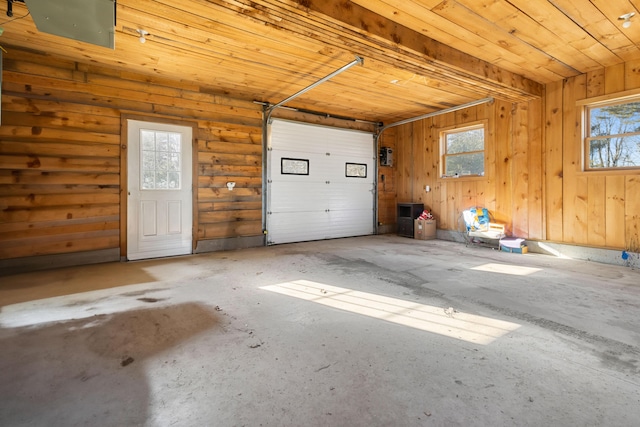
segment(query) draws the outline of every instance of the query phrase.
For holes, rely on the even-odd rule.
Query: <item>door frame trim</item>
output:
[[[132,120],[163,124],[183,126],[192,128],[192,198],[192,253],[195,253],[197,242],[198,216],[198,179],[197,161],[198,157],[197,134],[198,126],[196,122],[176,119],[160,116],[147,115],[136,113],[121,113],[120,146],[120,261],[126,261],[127,253],[128,187],[128,120]]]

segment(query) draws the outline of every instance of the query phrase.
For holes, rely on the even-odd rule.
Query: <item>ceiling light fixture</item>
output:
[[[139,35],[140,35],[139,39],[140,43],[145,43],[147,39],[144,37],[149,35],[149,32],[145,30],[139,29],[136,30]]]
[[[625,28],[625,29],[630,27],[632,23],[630,19],[635,15],[635,12],[629,12],[629,13],[621,15],[618,19],[624,21],[622,24],[622,27]]]

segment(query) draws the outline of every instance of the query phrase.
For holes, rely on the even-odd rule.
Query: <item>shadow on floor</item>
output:
[[[151,357],[162,357],[161,353],[170,348],[189,345],[189,340],[195,336],[218,327],[221,320],[209,307],[194,303],[185,303],[178,305],[139,309],[118,313],[97,315],[86,319],[57,322],[25,327],[0,329],[0,400],[0,425],[56,425],[60,426],[85,425],[143,425],[147,419],[151,396],[144,361]]]

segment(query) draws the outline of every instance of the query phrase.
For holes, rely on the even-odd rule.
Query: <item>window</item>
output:
[[[442,131],[440,136],[441,142],[441,176],[446,177],[475,176],[484,176],[485,138],[485,128],[484,124],[476,124],[474,125],[447,130]]]
[[[634,99],[622,101],[612,101],[589,105],[585,107],[585,128],[584,169],[589,170],[595,170],[625,168],[640,168],[640,96]]]
[[[309,175],[309,160],[307,159],[281,158],[281,174],[288,175]]]
[[[145,190],[158,189],[181,190],[181,185],[180,179],[181,171],[181,133],[149,130],[140,129],[141,165],[141,188]]]
[[[345,172],[345,177],[367,178],[367,164],[350,163],[346,163]]]

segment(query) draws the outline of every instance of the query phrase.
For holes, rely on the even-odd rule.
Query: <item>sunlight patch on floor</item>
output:
[[[0,306],[0,328],[12,328],[38,325],[47,323],[58,322],[88,318],[104,314],[112,314],[137,308],[147,305],[138,298],[160,289],[155,289],[147,283],[117,287],[34,300],[4,306]]]
[[[508,264],[487,263],[482,265],[470,268],[473,270],[481,271],[504,274],[523,276],[532,274],[541,271],[541,268],[536,268],[520,266]]]
[[[518,324],[456,311],[446,307],[439,307],[421,304],[413,302],[329,285],[305,280],[298,280],[261,287],[261,289],[313,302],[346,311],[359,314],[473,343],[486,345],[521,326]]]

